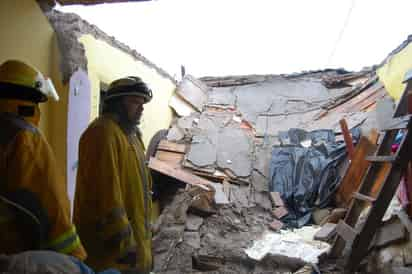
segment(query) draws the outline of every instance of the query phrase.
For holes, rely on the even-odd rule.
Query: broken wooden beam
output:
[[[151,157],[149,163],[149,168],[163,174],[174,178],[184,183],[191,185],[197,186],[201,188],[206,190],[210,190],[210,186],[209,181],[202,178],[198,176],[194,175],[189,172],[185,171],[178,167],[174,167],[165,162],[162,161],[155,158]]]
[[[341,119],[339,122],[341,127],[341,130],[343,135],[347,150],[349,159],[351,159],[352,160],[354,156],[354,151],[355,151],[352,138],[345,119]]]
[[[165,140],[161,140],[157,148],[157,150],[167,151],[181,153],[186,153],[186,145],[184,144],[180,144],[172,142]]]

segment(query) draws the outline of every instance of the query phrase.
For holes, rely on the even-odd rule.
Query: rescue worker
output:
[[[11,254],[29,250],[46,249],[74,256],[82,260],[86,259],[86,254],[77,234],[75,227],[71,222],[70,215],[70,205],[64,179],[58,172],[54,155],[50,146],[38,128],[40,117],[39,103],[46,102],[50,96],[58,101],[58,96],[50,79],[46,79],[38,70],[20,61],[14,60],[9,60],[0,65],[0,227],[0,254]]]
[[[151,195],[152,183],[149,171],[145,162],[144,147],[138,126],[143,112],[143,105],[149,102],[152,98],[152,92],[139,77],[126,77],[115,81],[110,84],[104,100],[103,114],[90,124],[80,139],[79,150],[79,161],[76,186],[74,209],[74,220],[82,240],[88,253],[87,263],[95,269],[100,270],[111,267],[122,270],[134,269],[141,273],[150,273],[152,266],[151,239],[151,227],[150,222],[152,207],[152,199]]]

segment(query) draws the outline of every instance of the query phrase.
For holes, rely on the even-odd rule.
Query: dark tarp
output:
[[[280,192],[282,198],[288,208],[289,214],[281,219],[285,224],[291,227],[301,227],[311,221],[313,207],[322,208],[328,205],[340,181],[339,170],[340,165],[346,157],[345,143],[335,141],[335,136],[332,130],[319,130],[308,132],[301,129],[290,129],[289,131],[280,133],[281,146],[275,146],[272,151],[272,156],[270,166],[269,188],[271,192]],[[359,129],[352,130],[353,139],[358,139],[359,133]]]

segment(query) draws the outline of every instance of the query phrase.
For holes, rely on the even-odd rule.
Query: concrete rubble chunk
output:
[[[228,198],[224,191],[223,186],[221,183],[211,183],[213,182],[209,183],[214,187],[215,191],[215,197],[214,195],[215,203],[219,205],[225,204],[229,204],[230,203]]]
[[[281,221],[274,219],[276,220],[274,220],[269,224],[269,228],[274,231],[278,231],[282,229],[284,225]]]
[[[376,233],[373,241],[373,245],[376,247],[381,247],[386,246],[392,243],[401,241],[405,239],[406,237],[406,230],[404,226],[400,221],[398,218],[392,218],[391,220],[383,223]]]
[[[288,215],[288,211],[286,207],[279,207],[275,208],[272,212],[273,216],[278,219],[280,219],[287,215]]]
[[[256,190],[252,190],[250,201],[268,211],[271,211],[272,209],[272,205],[269,197],[268,192],[261,192]]]
[[[172,141],[178,141],[182,140],[185,136],[184,131],[177,127],[178,126],[173,126],[173,127],[169,129],[167,136],[167,140]]]
[[[192,200],[190,201],[189,210],[192,213],[202,217],[206,217],[212,215],[216,213],[215,202],[214,198],[216,190],[212,187],[209,187],[213,189],[208,191],[207,191],[198,187],[192,187],[189,191],[190,196],[192,196]]]
[[[188,116],[197,111],[187,102],[181,98],[182,97],[176,94],[174,94],[170,97],[169,102],[169,106],[176,112],[178,116]]]
[[[186,159],[196,166],[201,167],[207,167],[215,165],[217,157],[216,137],[212,137],[203,135],[194,135],[191,144],[189,151],[186,155]]]
[[[326,223],[326,224],[322,226],[322,227],[319,231],[318,230],[314,236],[314,239],[327,242],[328,241],[335,235],[336,235],[336,224],[332,223]]]
[[[252,156],[253,148],[252,143],[250,139],[245,133],[242,129],[228,128],[224,128],[219,132],[217,150],[217,163],[218,167],[224,170],[227,169],[231,171],[235,176],[240,177],[247,177],[251,175],[252,169]]]
[[[187,74],[179,84],[176,90],[176,92],[195,108],[197,111],[202,111],[204,105],[207,101],[207,93],[209,89],[206,85],[197,79]]]
[[[237,98],[237,108],[249,122],[255,125],[259,114],[264,113],[271,113],[271,112],[292,114],[303,110],[320,108],[322,104],[327,102],[330,98],[328,90],[320,83],[306,80],[290,80],[280,77],[279,77],[260,83],[235,87],[234,92]],[[297,127],[296,124],[290,123],[289,127]]]
[[[258,172],[254,170],[252,173],[251,181],[251,185],[252,183],[254,189],[259,192],[266,192],[266,194],[269,190],[269,183],[267,178],[262,175]]]
[[[219,88],[214,88],[209,92],[208,96],[208,100],[207,104],[209,105],[216,106],[232,106],[234,107],[236,102],[236,98],[234,94],[233,93],[234,87],[217,87]]]
[[[267,178],[269,177],[269,167],[271,155],[272,148],[271,144],[266,146],[257,146],[255,149],[255,154],[254,152],[255,157],[253,165],[254,169],[258,171],[261,175]]]
[[[327,208],[321,208],[323,209],[315,208],[312,215],[313,222],[318,225],[319,225],[325,220],[326,220],[331,213],[331,209]]]
[[[285,205],[283,201],[279,192],[270,192],[270,197],[272,202],[275,207],[284,207]]]
[[[196,120],[198,120],[200,116],[200,114],[195,113],[188,116],[179,118],[177,121],[177,125],[180,129],[185,130],[189,130],[193,128],[196,124]]]
[[[200,227],[203,223],[203,218],[192,214],[189,214],[187,217],[186,221],[185,228],[187,231],[198,231]]]
[[[347,209],[345,208],[336,208],[334,209],[333,209],[329,216],[328,216],[322,220],[320,224],[323,225],[326,223],[338,223],[339,221],[340,220],[344,218],[347,211]]]
[[[239,186],[232,184],[230,186],[230,202],[234,204],[237,208],[246,208],[251,206],[251,204],[249,200],[250,192],[250,188],[246,186]]]
[[[184,239],[185,243],[194,248],[195,249],[199,249],[200,247],[200,236],[198,232],[184,232]]]
[[[217,112],[205,111],[200,115],[199,119],[198,128],[207,131],[207,132],[212,131],[212,132],[228,126],[232,124],[236,124],[234,120],[233,121],[234,114],[229,112]]]

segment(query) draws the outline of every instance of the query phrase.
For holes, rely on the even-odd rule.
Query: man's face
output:
[[[143,106],[144,102],[144,98],[137,96],[126,96],[124,97],[123,98],[123,103],[125,107],[127,115],[129,122],[133,123],[136,125],[140,123],[140,121],[144,108]]]

